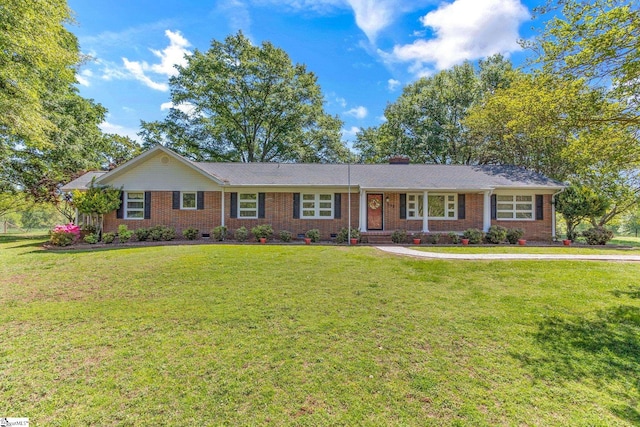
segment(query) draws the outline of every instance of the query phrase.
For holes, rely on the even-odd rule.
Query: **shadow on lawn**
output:
[[[563,380],[595,385],[599,392],[608,393],[613,400],[624,402],[620,405],[610,408],[613,414],[635,425],[640,425],[640,414],[636,408],[640,397],[639,389],[640,381],[640,308],[628,305],[622,305],[614,308],[599,311],[592,315],[565,317],[550,317],[540,323],[538,331],[533,336],[541,352],[515,356],[531,369],[536,378],[547,379],[551,381]],[[636,289],[633,293],[620,292],[621,296],[637,298],[640,291]]]

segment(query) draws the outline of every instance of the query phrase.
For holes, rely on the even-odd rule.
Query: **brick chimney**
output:
[[[403,156],[393,156],[389,158],[389,164],[396,165],[406,165],[410,164],[410,160],[409,157]]]

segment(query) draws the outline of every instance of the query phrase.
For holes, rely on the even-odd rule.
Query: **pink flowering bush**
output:
[[[50,239],[50,244],[57,246],[67,246],[71,244],[76,242],[79,238],[81,232],[80,227],[72,223],[67,224],[55,226],[51,232]]]

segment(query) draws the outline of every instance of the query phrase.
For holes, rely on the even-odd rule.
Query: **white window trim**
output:
[[[427,197],[436,196],[444,196],[445,200],[445,217],[439,217],[429,216],[428,220],[458,220],[458,193],[433,193],[429,192]],[[422,220],[424,216],[419,214],[419,208],[422,204],[419,203],[419,198],[425,196],[421,193],[407,193],[407,220]],[[454,201],[453,216],[449,217],[446,215],[449,211],[448,206],[448,196],[454,196]],[[415,203],[416,209],[409,209],[409,200],[410,196],[415,196]],[[410,211],[415,211],[415,216],[410,217]]]
[[[259,203],[259,193],[238,193],[237,200],[237,219],[258,219]],[[241,205],[242,202],[256,202],[256,208],[242,208]],[[252,212],[255,211],[255,214],[252,216],[242,216],[242,212]],[[251,195],[255,196],[255,199],[243,199],[242,196],[244,195]]]
[[[180,195],[180,209],[183,210],[197,210],[197,202],[198,204],[197,197],[197,192],[193,191],[188,191],[186,192],[181,192]],[[195,205],[194,207],[184,207],[184,195],[186,195],[187,194],[192,194],[194,195]]]
[[[300,193],[300,219],[334,219],[335,197],[334,193]],[[304,215],[304,210],[311,210],[311,208],[305,208],[304,205],[305,202],[312,202],[309,200],[304,200],[305,195],[314,195],[314,209],[314,216],[308,216]],[[328,211],[330,208],[320,208],[320,203],[331,203],[330,216],[320,216],[320,211]],[[320,200],[320,196],[325,196],[330,195],[330,200]]]
[[[496,197],[496,221],[535,221],[536,205],[536,199],[534,194],[520,193],[495,193]],[[531,197],[531,210],[523,211],[516,211],[516,204],[519,202],[514,199],[518,196],[522,196]],[[531,218],[516,218],[516,212],[527,212],[531,214]],[[499,215],[500,212],[511,212],[514,216],[511,218],[500,218]],[[499,209],[497,205],[501,204],[509,203],[512,205],[512,209],[507,210],[503,209]],[[513,199],[509,202],[497,200],[502,196],[508,196]],[[530,203],[527,201],[520,201],[520,203]]]
[[[144,220],[145,204],[145,191],[126,191],[123,198],[124,207],[123,208],[123,214],[124,212],[123,218],[129,220]],[[129,209],[127,205],[129,201],[136,202],[142,202],[142,208],[137,208]],[[142,194],[142,199],[133,199],[129,200],[129,193],[138,193]],[[142,212],[142,217],[139,218],[135,217],[129,217],[129,211]]]

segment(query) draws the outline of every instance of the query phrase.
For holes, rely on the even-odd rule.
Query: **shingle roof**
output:
[[[563,186],[560,182],[547,178],[537,173],[513,166],[493,166],[489,165],[477,166],[455,165],[399,165],[381,164],[369,165],[357,164],[351,166],[351,184],[362,188],[383,189],[486,189],[505,187],[530,188],[559,188]],[[193,163],[208,173],[216,176],[230,186],[346,186],[348,179],[348,166],[344,164],[291,164],[261,163]]]
[[[105,174],[105,171],[89,171],[72,181],[68,183],[61,188],[62,191],[69,192],[73,190],[86,189],[91,182],[93,178],[97,178]]]

